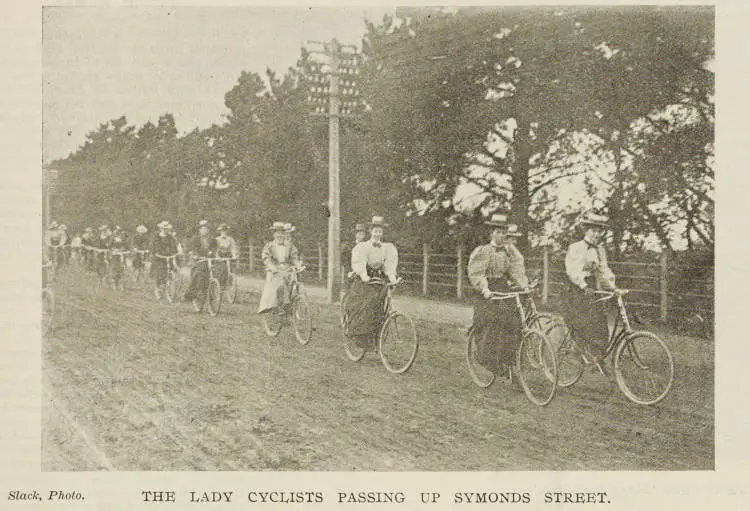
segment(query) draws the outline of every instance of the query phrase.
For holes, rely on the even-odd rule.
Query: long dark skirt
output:
[[[191,269],[190,285],[185,295],[185,300],[189,301],[197,297],[198,301],[205,299],[206,291],[207,291],[209,276],[207,262],[203,261],[195,264]]]
[[[607,316],[608,302],[593,303],[597,299],[593,296],[586,296],[584,292],[573,286],[565,286],[561,310],[567,325],[571,328],[575,340],[588,349],[595,358],[600,358],[605,355],[608,342],[608,335]]]
[[[165,284],[167,276],[168,264],[167,260],[162,258],[157,258],[155,257],[152,261],[150,269],[150,277],[154,282],[157,287],[163,286]],[[170,262],[169,264],[174,264]]]
[[[347,292],[346,303],[346,312],[348,319],[347,337],[362,342],[371,342],[376,339],[385,318],[384,311],[384,301],[388,290],[384,285],[362,283],[361,279],[357,278],[352,280],[351,284]]]
[[[477,353],[478,362],[489,370],[496,371],[500,365],[513,365],[521,331],[521,321],[515,300],[488,300],[480,297],[475,300],[474,307],[473,329],[476,335],[478,352]]]

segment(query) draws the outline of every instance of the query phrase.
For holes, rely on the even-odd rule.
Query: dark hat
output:
[[[381,216],[373,216],[371,221],[369,224],[370,227],[388,227],[389,225],[384,222],[384,218]]]

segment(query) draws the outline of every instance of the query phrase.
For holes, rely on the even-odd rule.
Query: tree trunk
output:
[[[532,144],[529,135],[529,123],[517,119],[517,129],[514,135],[512,172],[511,179],[513,197],[511,215],[511,222],[518,224],[521,236],[518,240],[518,248],[523,254],[529,251],[529,213],[530,205],[529,182],[529,161],[531,156]]]

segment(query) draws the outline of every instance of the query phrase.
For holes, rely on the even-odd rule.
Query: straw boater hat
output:
[[[363,223],[357,223],[355,227],[355,232],[366,232],[366,225]]]
[[[58,225],[56,221],[52,221],[49,225],[49,229],[54,229],[58,227]]]
[[[91,227],[86,227],[84,230],[84,232],[88,232],[91,233],[93,232],[93,228]]]
[[[142,233],[147,233],[148,231],[147,227],[144,225],[140,225],[136,227],[136,232],[139,233],[144,234]]]
[[[373,216],[371,221],[369,224],[370,227],[388,227],[389,225],[384,222],[384,218],[381,216]]]
[[[510,236],[517,237],[521,236],[518,225],[508,223],[508,219],[507,215],[503,214],[493,214],[490,220],[484,222],[484,224],[492,226],[496,228],[504,228],[506,236]]]
[[[108,230],[108,226],[103,224],[99,227],[99,231],[102,232]]]
[[[167,230],[170,224],[165,220],[156,225],[160,229]]]
[[[67,226],[64,224],[60,224],[58,228],[60,229],[58,230],[67,230]]]
[[[284,228],[285,232],[290,233],[295,231],[296,229],[297,228],[290,223],[286,223],[284,226]]]
[[[219,231],[227,231],[229,230],[229,226],[225,223],[223,223],[219,225],[217,229]]]
[[[597,226],[606,229],[609,227],[608,223],[608,219],[606,216],[590,213],[589,213],[584,216],[580,222],[581,225],[585,227],[590,226]]]
[[[270,228],[271,230],[278,231],[284,231],[285,229],[285,224],[282,222],[273,222],[273,224]]]
[[[208,221],[206,220],[200,220],[199,225],[199,227],[207,227],[208,225]]]

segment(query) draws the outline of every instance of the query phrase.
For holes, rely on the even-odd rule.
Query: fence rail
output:
[[[640,307],[666,321],[685,312],[698,313],[713,318],[714,308],[714,291],[713,267],[705,265],[670,264],[664,252],[658,263],[631,261],[608,261],[616,275],[618,286],[631,289],[626,301],[629,306]],[[409,289],[424,296],[464,299],[471,287],[467,275],[468,252],[461,245],[457,246],[455,253],[445,253],[431,252],[429,245],[424,245],[421,252],[404,252],[399,254],[399,274]],[[527,273],[539,279],[543,305],[561,296],[560,290],[567,284],[563,258],[557,257],[544,247],[541,257],[535,256],[525,258]],[[327,249],[323,243],[296,241],[309,275],[315,276],[321,283],[327,280]],[[250,244],[241,247],[239,271],[262,275],[261,245]],[[701,274],[705,278],[695,278],[694,273]]]

